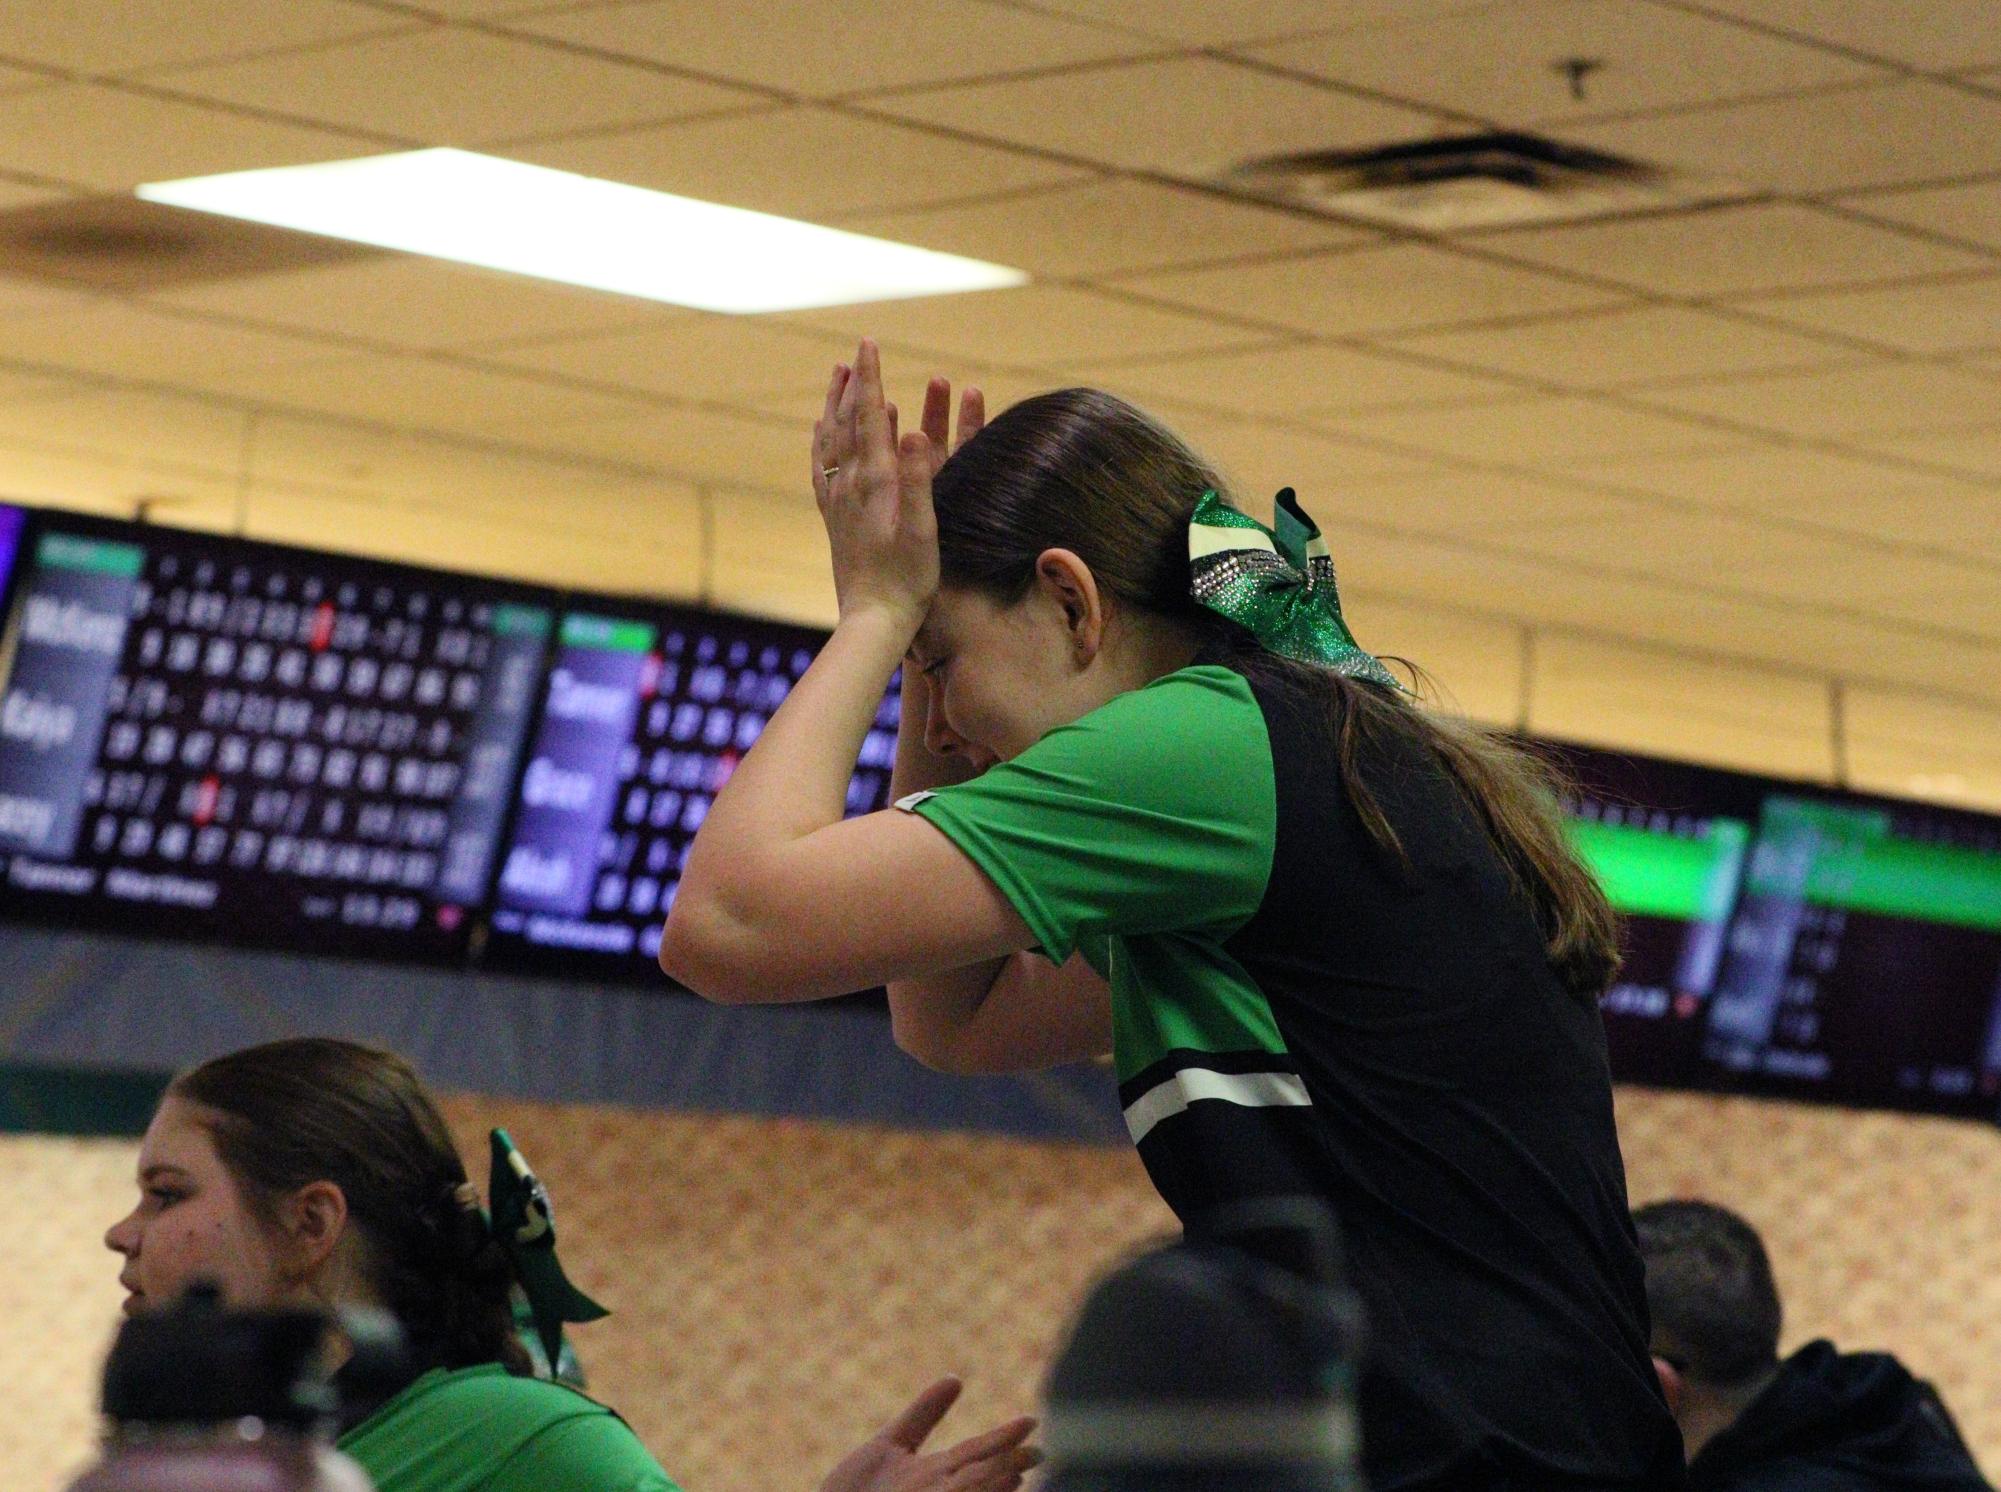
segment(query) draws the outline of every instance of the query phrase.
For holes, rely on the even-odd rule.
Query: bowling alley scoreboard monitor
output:
[[[0,507],[0,911],[23,918],[257,945],[662,985],[654,957],[690,843],[718,793],[825,638],[815,630],[646,601],[570,593],[216,536]],[[1624,1080],[1993,1118],[2001,1104],[2001,818],[1575,746],[1550,746],[1579,784],[1567,807],[1573,839],[1621,913],[1625,963],[1603,1006],[1613,1073]],[[861,747],[844,808],[858,814],[886,806],[898,707],[894,680]]]

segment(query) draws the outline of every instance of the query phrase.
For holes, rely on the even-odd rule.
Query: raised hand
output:
[[[921,428],[930,446],[931,472],[934,477],[945,462],[949,451],[956,451],[981,430],[985,422],[984,395],[976,386],[968,386],[962,392],[959,405],[958,432],[956,443],[948,442],[948,418],[951,400],[951,385],[947,379],[933,377],[927,385]]]
[[[947,1376],[930,1385],[895,1418],[838,1464],[821,1485],[820,1492],[1012,1492],[1021,1485],[1025,1473],[1041,1462],[1041,1452],[1024,1443],[1037,1422],[1027,1417],[1014,1419],[939,1452],[921,1453],[924,1442],[960,1396],[961,1381]]]
[[[903,615],[913,629],[929,606],[938,584],[937,540],[930,481],[942,458],[933,460],[928,391],[925,429],[899,435],[896,411],[884,398],[878,348],[864,338],[852,367],[836,365],[814,436],[814,491],[829,537],[839,612],[844,619],[857,609],[883,605]]]

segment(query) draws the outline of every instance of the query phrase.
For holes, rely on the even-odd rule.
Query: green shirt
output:
[[[1076,722],[1052,731],[1028,751],[966,783],[905,804],[949,836],[1011,900],[1037,939],[1040,951],[1057,963],[1078,951],[1112,985],[1115,1059],[1121,1083],[1128,1083],[1175,1052],[1241,1055],[1231,1079],[1252,1100],[1259,1080],[1304,1100],[1266,996],[1225,945],[1260,909],[1272,870],[1277,812],[1271,746],[1260,710],[1242,676],[1222,667],[1196,665],[1117,697]],[[1150,1127],[1128,1114],[1137,1141]]]
[[[498,1363],[457,1370],[435,1370],[424,1375],[339,1439],[339,1448],[361,1465],[380,1492],[680,1492],[623,1421],[604,1406],[564,1386],[511,1375]]]
[[[1356,729],[1342,747],[1329,695],[1279,673],[1196,664],[1121,695],[967,782],[904,801],[955,843],[1012,903],[1049,959],[1081,953],[1110,983],[1114,1054],[1128,1129],[1161,1196],[1186,1224],[1236,1202],[1300,1197],[1327,1203],[1343,1230],[1348,1273],[1369,1314],[1369,1388],[1361,1395],[1365,1472],[1381,1492],[1488,1492],[1505,1487],[1636,1489],[1680,1485],[1679,1445],[1648,1356],[1642,1272],[1628,1214],[1600,1021],[1593,1004],[1561,986],[1530,904],[1439,754],[1412,732]],[[1350,797],[1353,781],[1366,785],[1404,854],[1386,854],[1368,832]]]

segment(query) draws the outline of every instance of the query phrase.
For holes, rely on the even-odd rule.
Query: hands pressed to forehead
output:
[[[938,585],[938,548],[930,485],[951,451],[951,384],[934,377],[927,386],[919,430],[901,433],[897,408],[885,398],[878,348],[864,338],[852,364],[835,365],[812,442],[812,484],[827,532],[840,616],[871,611],[912,627],[926,613]],[[968,387],[959,400],[958,441],[961,445],[984,426],[984,401],[979,389]]]
[[[896,457],[919,450],[915,436],[907,447],[901,433],[899,407],[884,395],[878,347],[870,338],[862,340],[853,363],[837,363],[833,369],[821,418],[816,422],[812,449],[815,493],[823,502],[842,472],[853,472],[864,457]],[[959,393],[956,440],[951,431],[952,385],[947,378],[934,375],[927,383],[918,433],[930,475],[935,476],[949,454],[978,433],[985,423],[984,394],[976,385],[968,385]]]

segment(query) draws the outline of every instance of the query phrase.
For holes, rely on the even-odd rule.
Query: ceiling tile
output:
[[[214,531],[232,527],[238,507],[238,481],[188,468],[166,468],[130,460],[107,461],[101,454],[11,448],[0,443],[0,487],[12,501],[127,519],[134,517],[139,501],[148,500],[164,522]]]
[[[1932,355],[1962,354],[2001,347],[2001,268],[1987,276],[1860,290],[1816,293],[1751,302],[1747,305],[1779,321],[1810,329],[1834,333],[1909,352]]]
[[[1811,367],[1855,358],[1854,352],[1708,311],[1672,306],[1638,307],[1462,331],[1424,333],[1398,339],[1395,346],[1470,366],[1562,386],[1589,389],[1637,386],[1661,381],[1755,371]]]
[[[1283,486],[1295,487],[1308,511],[1319,511],[1359,482],[1421,477],[1436,472],[1436,462],[1422,454],[1390,451],[1363,441],[1325,432],[1158,404],[1149,409],[1213,466],[1243,510],[1269,520],[1272,494]]]
[[[114,25],[104,7],[73,3],[18,4],[0,9],[0,55],[85,74],[115,74],[326,42],[409,27],[410,21],[374,8],[331,0],[288,0],[280,6],[256,0],[118,0]]]
[[[86,290],[61,288],[41,280],[0,276],[0,321],[24,317],[44,317],[85,313],[107,302],[107,298]],[[0,342],[0,354],[11,355],[13,349]]]
[[[2001,423],[1997,423],[1989,417],[1954,428],[1907,434],[1865,437],[1855,443],[1871,449],[1971,476],[2001,487]],[[1997,493],[1996,504],[2001,507],[2001,493]]]
[[[1881,75],[1881,70],[1845,57],[1679,10],[1587,0],[1520,0],[1449,18],[1297,39],[1251,51],[1260,60],[1435,108],[1470,114],[1495,125],[1566,125],[1578,119],[1770,94]],[[1597,65],[1579,84],[1583,97],[1576,97],[1561,64],[1568,58],[1589,58]]]
[[[1579,127],[1565,136],[1573,143],[1603,148],[1655,165],[1738,182],[1750,187],[1802,194],[1846,192],[1863,188],[1922,183],[2001,169],[2001,98],[1979,95],[1929,80],[1910,80]]]
[[[87,377],[0,364],[0,410],[14,411],[16,406],[37,404],[47,400],[73,397],[98,391],[102,385]],[[31,415],[10,413],[9,418],[24,421],[32,419]]]
[[[1043,276],[1108,278],[1122,273],[1356,244],[1375,237],[1365,230],[1221,198],[1203,192],[1135,180],[1105,180],[963,205],[841,219],[842,228],[1014,266]]]
[[[1444,608],[1344,586],[1342,594],[1343,611],[1365,646],[1380,656],[1408,661],[1420,667],[1437,693],[1435,704],[1448,712],[1511,728],[1520,725],[1524,667],[1524,629],[1518,624],[1495,617],[1452,612]]]
[[[873,107],[912,119],[1100,163],[1154,171],[1204,181],[1247,159],[1273,154],[1370,146],[1430,134],[1436,121],[1429,114],[1339,92],[1211,57],[1199,56],[1076,70],[1030,78],[880,99]]]
[[[1100,370],[1086,363],[1072,370],[1102,381],[1122,392],[1249,414],[1283,413],[1306,416],[1455,403],[1492,398],[1513,392],[1509,384],[1474,374],[1443,369],[1422,361],[1325,344],[1289,343],[1235,353],[1177,357],[1156,363],[1115,365]]]
[[[1881,615],[1921,629],[1946,629],[2001,645],[2001,563],[1968,560],[1958,563],[1901,554],[1884,557],[1864,570],[1860,585],[1849,591],[1849,602],[1856,610]],[[1761,577],[1761,585],[1776,590],[1783,586],[1788,594],[1803,589],[1801,576]]]
[[[1877,551],[1841,536],[1817,536],[1759,521],[1755,515],[1643,509],[1601,522],[1581,522],[1520,532],[1505,528],[1490,536],[1498,547],[1534,555],[1553,565],[1582,565],[1644,573],[1669,581],[1694,576],[1698,588],[1713,587],[1792,604],[1820,603],[1862,612],[1889,612],[1888,595],[1916,596],[1928,591],[1942,598],[1982,591],[1991,602],[2001,598],[2001,574],[1983,561],[1956,561]],[[2001,609],[1997,609],[1992,626],[2001,630]]]
[[[1752,376],[1700,385],[1643,391],[1630,396],[1646,404],[1708,416],[1804,438],[1848,440],[1864,436],[1939,429],[1992,416],[2001,405],[2001,383],[1942,366],[1885,361],[1832,370]]]
[[[577,8],[577,0],[502,0],[391,0],[400,9],[407,9],[446,19],[488,22],[534,13]],[[581,4],[587,7],[599,0],[581,0]],[[616,4],[619,0],[604,0]]]
[[[559,510],[537,520],[517,514],[471,522],[473,514],[450,505],[427,505],[351,492],[262,487],[250,491],[248,535],[270,541],[432,565],[449,555],[446,567],[552,585],[692,596],[700,582],[698,549],[682,536],[694,530],[694,498],[683,488],[658,484],[620,531],[565,523]]]
[[[809,421],[816,415],[834,362],[851,357],[855,348],[844,337],[771,324],[757,319],[690,313],[659,325],[593,336],[542,341],[486,351],[479,356],[484,363],[541,371],[683,400],[746,404],[778,393],[799,398]]]
[[[1233,0],[1228,4],[1216,4],[1214,0],[1149,0],[1142,6],[1127,0],[1041,0],[1040,8],[1121,27],[1183,45],[1216,46],[1328,30],[1332,20],[1345,32],[1476,9],[1492,0],[1346,0],[1336,9],[1321,0]]]
[[[59,190],[50,186],[0,177],[0,212],[9,211],[17,207],[45,204],[77,196],[74,192]]]
[[[0,441],[14,448],[100,456],[222,476],[234,476],[241,468],[248,416],[245,411],[214,400],[148,390],[79,388],[66,397],[41,399],[29,404],[0,403]],[[161,513],[162,521],[174,521],[171,514]]]
[[[237,369],[215,375],[214,382],[246,401],[296,410],[313,410],[398,427],[472,433],[527,446],[544,446],[549,430],[558,424],[627,414],[645,408],[632,399],[430,358],[385,355],[335,358],[268,369]]]
[[[68,79],[62,74],[43,71],[37,68],[0,61],[0,94],[24,92],[56,86]]]
[[[1980,245],[1991,251],[2001,252],[2001,176],[1949,186],[1885,193],[1875,193],[1844,200],[1843,206],[1873,217],[1907,225]]]
[[[563,169],[716,202],[820,222],[863,211],[892,209],[1080,180],[1079,170],[1013,151],[948,138],[902,125],[808,105],[690,122],[674,126],[588,135],[520,147],[511,156]]]
[[[791,320],[853,337],[870,334],[886,344],[942,355],[1017,366],[1053,367],[1076,362],[1215,350],[1245,345],[1253,336],[1193,314],[1134,303],[1081,289],[1034,284],[1021,288],[883,302],[802,313]]]
[[[574,422],[540,432],[542,445],[600,459],[644,466],[686,481],[730,486],[794,497],[810,512],[814,511],[810,478],[812,435],[811,419],[795,422],[772,416],[761,417],[706,409],[664,407],[636,416]]]
[[[1927,0],[1917,9],[1899,0],[1704,0],[1709,8],[1771,29],[1920,68],[1941,71],[1955,71],[2001,60],[2001,25],[1997,25],[1993,0]]]
[[[281,333],[226,324],[121,301],[105,300],[87,309],[48,317],[25,317],[6,323],[6,356],[22,363],[200,389],[216,386],[210,381],[226,371],[300,363],[330,355],[327,345]]]
[[[1913,471],[1893,457],[1874,457],[1786,445],[1688,457],[1618,460],[1578,468],[1575,475],[1628,490],[1655,492],[1687,502],[1778,517],[1849,532],[1866,541],[1896,540],[1946,551],[2001,557],[2001,523],[1996,522],[1997,493],[1980,485]]]
[[[1985,267],[1989,261],[1972,252],[1932,243],[1797,204],[1769,203],[1503,233],[1484,239],[1484,246],[1515,259],[1586,274],[1657,293],[1703,299],[1814,286],[1859,284]]]
[[[261,119],[105,86],[78,84],[0,97],[0,159],[8,168],[83,187],[122,192],[142,183],[237,170],[329,160],[369,153],[378,146],[353,136]]]
[[[1562,470],[1615,453],[1627,455],[1687,453],[1743,445],[1742,438],[1696,423],[1581,398],[1549,397],[1512,400],[1440,410],[1402,411],[1339,418],[1337,429],[1449,458],[1536,470]]]
[[[1762,601],[1695,593],[1678,578],[1591,568],[1499,549],[1487,535],[1474,540],[1451,536],[1387,538],[1361,533],[1345,536],[1343,578],[1348,589],[1382,590],[1451,608],[1484,610],[1603,636],[1609,632],[1674,647],[1699,649],[1820,671],[1831,654],[1829,638],[1877,637],[1881,629],[1833,622],[1817,614]],[[1962,681],[1993,661],[1995,650],[1968,645],[1927,651],[1928,679]],[[1539,646],[1548,634],[1538,630]]]
[[[590,333],[669,320],[688,313],[644,301],[419,257],[395,256],[244,279],[199,283],[150,297],[155,304],[409,350],[463,347],[511,339]]]
[[[581,7],[515,20],[510,26],[597,49],[807,97],[823,98],[1128,56],[1150,48],[1128,33],[975,0],[861,0],[836,7],[819,0],[769,0],[752,8],[729,0],[650,0],[606,9]]]
[[[1519,535],[1566,524],[1623,521],[1639,527],[1659,512],[1658,505],[1606,494],[1583,486],[1504,473],[1452,470],[1426,476],[1385,479],[1358,479],[1348,486],[1313,496],[1308,509],[1325,528],[1331,519],[1387,529],[1467,536],[1505,532]]]
[[[1622,298],[1615,292],[1586,287],[1537,272],[1440,251],[1419,244],[1400,244],[1210,269],[1139,276],[1127,282],[1127,288],[1172,303],[1257,320],[1318,336],[1349,337],[1489,321],[1610,305]]]
[[[1753,771],[1822,777],[1832,768],[1827,689],[1823,681],[1749,667],[1737,660],[1679,657],[1664,651],[1554,632],[1537,636],[1529,703],[1531,724],[1537,733],[1574,741],[1599,741],[1676,758],[1708,761]]]
[[[248,61],[159,74],[153,80],[180,91],[424,145],[474,146],[550,133],[659,121],[743,105],[751,98],[737,90],[515,38],[456,28],[434,26],[386,37]]]
[[[1929,697],[1912,690],[1852,686],[1844,692],[1843,715],[1851,787],[1962,804],[2001,812],[2001,711]]]
[[[825,535],[814,506],[755,494],[718,491],[711,493],[709,511],[713,527],[712,560],[705,582],[705,604],[831,628],[838,616]]]
[[[245,465],[246,477],[256,486],[350,490],[378,498],[456,504],[470,511],[489,496],[506,501],[559,501],[567,494],[626,488],[640,479],[625,469],[564,455],[542,455],[502,449],[464,437],[357,423],[309,414],[259,410]]]

